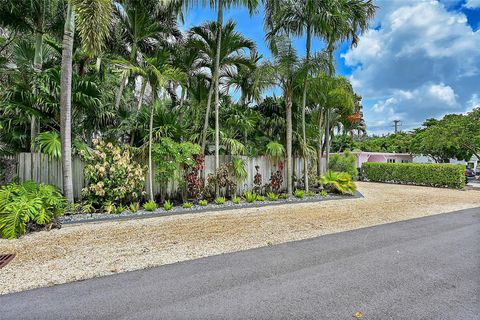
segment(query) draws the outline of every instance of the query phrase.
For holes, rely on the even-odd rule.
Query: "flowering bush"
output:
[[[83,151],[79,152],[86,164],[84,170],[85,178],[88,182],[88,186],[82,190],[82,195],[85,201],[96,206],[103,206],[108,203],[125,204],[138,201],[142,195],[144,187],[145,175],[145,171],[143,167],[132,159],[132,155],[131,148],[124,146],[117,146],[110,143],[106,143],[102,141],[94,140],[94,150],[89,154]]]

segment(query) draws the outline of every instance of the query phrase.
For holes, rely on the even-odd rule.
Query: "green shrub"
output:
[[[90,203],[87,202],[83,204],[81,208],[81,212],[90,214],[96,212],[96,210],[94,206]]]
[[[244,197],[246,202],[248,203],[252,203],[256,201],[257,199],[257,194],[253,192],[249,191],[248,191],[244,193]]]
[[[356,191],[356,187],[355,183],[349,173],[344,172],[340,172],[328,171],[325,175],[320,178],[320,183],[329,191],[343,194],[347,193],[352,194]]]
[[[316,196],[316,193],[313,191],[309,191],[307,194],[307,196],[311,197]]]
[[[300,190],[298,189],[294,191],[294,196],[297,198],[303,198],[305,196],[305,192],[304,190]]]
[[[232,200],[233,203],[236,204],[240,204],[241,200],[241,198],[239,197],[234,197]]]
[[[329,162],[329,167],[328,165],[330,171],[339,172],[344,172],[349,173],[353,180],[357,180],[358,176],[357,159],[355,155],[348,151],[346,151],[342,154],[335,154],[330,157]]]
[[[279,199],[279,195],[276,194],[272,192],[268,192],[267,195],[267,196],[270,201],[277,201]]]
[[[288,199],[290,197],[288,193],[283,193],[279,195],[279,198],[282,199]]]
[[[137,202],[133,202],[135,203],[131,203],[128,207],[129,211],[133,213],[136,213],[140,208],[140,204]]]
[[[154,201],[150,201],[146,202],[143,206],[146,211],[150,211],[151,212],[156,210],[157,206],[156,202]]]
[[[322,190],[320,193],[320,194],[322,197],[326,197],[328,194],[329,193],[325,190]]]
[[[186,202],[184,203],[183,203],[182,207],[186,209],[188,209],[192,207],[193,205],[194,204],[190,202]]]
[[[266,200],[265,196],[259,195],[258,194],[256,200],[259,201],[261,201],[262,202]]]
[[[226,200],[225,197],[217,197],[214,201],[217,205],[221,205],[225,204]]]
[[[127,207],[120,204],[116,206],[114,213],[116,214],[120,214],[126,211]]]
[[[173,208],[173,204],[169,201],[171,200],[167,200],[164,202],[164,206],[163,206],[166,211],[168,211],[172,209]]]
[[[206,200],[200,200],[199,203],[200,206],[207,206],[208,205],[208,201]]]
[[[112,204],[127,204],[138,200],[142,194],[144,186],[145,174],[144,168],[133,160],[132,151],[131,147],[113,145],[112,143],[105,143],[94,139],[94,150],[90,153],[86,153],[83,149],[80,153],[86,164],[84,170],[85,179],[88,181],[88,186],[82,189],[82,196],[85,201],[97,207],[109,206]]]
[[[364,163],[362,167],[364,175],[369,181],[380,182],[390,182],[404,184],[410,184],[437,187],[464,188],[465,184],[465,178],[464,174],[465,170],[465,165],[447,164],[431,164],[409,163]]]
[[[0,187],[0,236],[4,238],[13,239],[26,233],[27,223],[42,226],[48,225],[60,216],[64,215],[66,207],[66,201],[60,192],[53,185],[39,184],[32,181],[27,181],[21,184],[13,183]]]

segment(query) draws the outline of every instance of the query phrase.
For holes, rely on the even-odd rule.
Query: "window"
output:
[[[401,160],[401,163],[410,163],[410,161],[408,160]]]
[[[395,163],[396,161],[396,159],[387,159],[387,163]]]

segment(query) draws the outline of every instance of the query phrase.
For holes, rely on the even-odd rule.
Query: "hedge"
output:
[[[389,182],[403,184],[409,184],[426,186],[439,187],[459,188],[460,189],[465,187],[465,166],[453,164],[431,164],[409,163],[372,163],[362,163],[363,175],[367,180],[377,182]]]

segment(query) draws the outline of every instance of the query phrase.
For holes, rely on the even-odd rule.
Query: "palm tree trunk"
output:
[[[293,177],[292,168],[292,137],[293,133],[292,122],[292,103],[289,91],[285,92],[286,114],[286,123],[287,127],[286,134],[287,134],[286,138],[286,142],[287,164],[286,166],[287,170],[287,192],[290,196],[293,192],[292,187]]]
[[[304,152],[303,156],[304,172],[304,177],[305,191],[308,192],[309,188],[308,173],[309,175],[308,160],[307,148],[306,129],[306,99],[307,91],[308,77],[309,73],[307,68],[307,71],[305,75],[303,91],[302,100],[302,129],[303,145]],[[305,60],[308,65],[310,59],[311,37],[311,29],[310,25],[307,25],[306,36],[306,56]]]
[[[149,193],[150,201],[154,201],[153,186],[153,169],[152,152],[153,140],[153,126],[154,112],[155,104],[152,104],[150,113],[149,132],[149,154],[148,159],[149,173]]]
[[[322,161],[323,157],[322,150],[323,134],[324,132],[323,123],[323,119],[322,115],[324,115],[320,112],[319,112],[318,131],[319,137],[317,151],[317,176],[321,176],[322,172]]]
[[[207,140],[207,133],[209,125],[209,120],[211,105],[211,103],[213,92],[214,87],[213,80],[210,85],[210,88],[208,93],[207,104],[206,112],[204,121],[204,125],[202,133],[202,137],[201,152],[202,155],[205,155],[205,152]]]
[[[326,128],[325,132],[326,136],[325,141],[325,155],[326,153],[325,162],[325,168],[328,172],[329,161],[330,147],[330,109],[327,109],[326,116]]]
[[[124,89],[126,85],[126,82],[128,77],[125,75],[123,75],[121,79],[120,87],[119,88],[116,96],[115,105],[115,110],[119,110],[118,109],[121,103],[121,101],[123,94]]]
[[[179,122],[181,126],[183,126],[184,114],[183,106],[186,99],[188,90],[188,86],[187,85],[184,87],[182,87],[182,94],[180,99],[179,110],[180,114],[179,115]]]
[[[70,1],[68,4],[67,13],[64,30],[61,69],[61,85],[60,108],[60,118],[62,159],[63,183],[63,189],[64,195],[69,203],[74,203],[73,189],[72,166],[71,143],[71,99],[72,65],[74,34],[75,21],[74,8]]]
[[[217,36],[217,44],[215,60],[215,73],[214,77],[215,85],[215,170],[218,170],[220,167],[219,152],[220,138],[219,115],[219,109],[220,105],[219,96],[219,74],[220,64],[221,42],[223,22],[223,4],[222,0],[218,0],[218,12],[217,23],[218,27]],[[217,198],[219,195],[219,191],[218,184],[216,184],[215,191]]]
[[[35,115],[31,115],[30,134],[30,144],[31,167],[31,178],[33,181],[36,176],[37,166],[34,155],[36,150],[35,145],[35,141],[37,134],[37,125],[39,128],[39,124],[37,124],[37,120]],[[40,74],[42,70],[43,62],[42,56],[43,44],[43,32],[37,31],[35,35],[35,43],[34,60],[33,64],[35,73]],[[37,20],[37,27],[40,31],[43,27],[43,17],[44,16],[40,15]],[[38,88],[35,84],[34,90],[37,95],[38,93]],[[36,104],[37,108],[38,106],[37,102]]]
[[[144,82],[142,84],[138,101],[137,107],[137,111],[140,111],[143,104],[143,102],[146,86],[147,82],[144,78]],[[130,145],[132,145],[133,146],[135,138],[135,132],[133,129],[131,134],[130,141]]]

